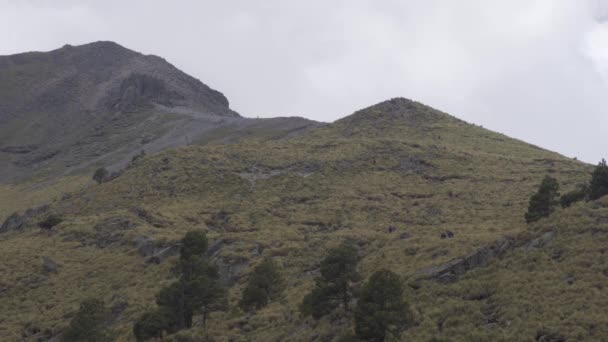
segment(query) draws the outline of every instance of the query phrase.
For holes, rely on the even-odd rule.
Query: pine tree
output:
[[[399,276],[392,272],[387,270],[379,270],[372,275],[366,284],[362,288],[355,313],[355,332],[358,338],[366,341],[377,342],[383,342],[389,336],[394,338],[398,338],[402,331],[406,329],[411,323],[411,314],[407,305],[402,299],[403,289]]]
[[[210,263],[205,256],[208,242],[206,235],[201,231],[191,231],[186,234],[182,241],[179,259],[173,270],[178,278],[176,281],[165,287],[157,294],[156,301],[159,309],[141,317],[133,328],[137,338],[142,341],[151,338],[162,336],[163,331],[173,333],[183,329],[192,327],[193,317],[196,313],[202,315],[203,328],[205,328],[210,313],[214,311],[225,310],[227,306],[227,289],[221,285],[218,268]]]
[[[537,192],[530,198],[528,212],[524,215],[527,223],[533,222],[548,216],[554,211],[555,207],[558,203],[559,193],[559,185],[556,179],[549,176],[545,176],[541,183]]]
[[[241,299],[239,303],[240,307],[244,310],[260,309],[265,306],[280,293],[283,287],[283,279],[275,263],[269,259],[265,259],[263,262],[256,266],[249,277],[247,285],[243,291]]]
[[[81,303],[79,310],[71,321],[70,325],[64,334],[63,340],[67,342],[108,342],[112,340],[107,325],[107,321],[109,317],[109,313],[107,309],[104,305],[103,301],[96,299],[88,299]]]
[[[592,178],[589,187],[589,200],[595,200],[607,194],[608,194],[608,167],[604,158],[602,161],[597,165],[592,174]]]
[[[347,242],[342,244],[336,248],[331,250],[322,262],[320,268],[321,276],[315,279],[316,284],[314,289],[305,297],[300,308],[303,314],[313,316],[313,318],[318,319],[342,305],[345,313],[349,311],[349,303],[352,297],[352,284],[361,278],[356,270],[359,259],[356,248],[352,244]]]

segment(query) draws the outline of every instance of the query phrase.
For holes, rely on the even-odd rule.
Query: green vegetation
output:
[[[336,248],[331,250],[325,258],[321,261],[320,270],[321,276],[315,279],[315,287],[304,299],[301,305],[301,310],[304,315],[312,315],[316,320],[328,314],[341,305],[346,314],[349,309],[349,303],[353,296],[352,289],[352,285],[359,280],[360,276],[356,269],[359,261],[356,248],[350,243],[344,243]]]
[[[217,267],[210,265],[205,256],[208,244],[206,235],[200,231],[189,231],[181,241],[180,258],[174,270],[179,279],[164,288],[156,296],[157,310],[143,314],[133,327],[134,336],[140,341],[155,337],[162,337],[164,330],[168,333],[174,333],[180,330],[192,327],[193,318],[194,314],[201,314],[203,327],[205,327],[210,313],[214,311],[226,309],[226,290],[220,283]]]
[[[550,215],[554,210],[558,203],[559,193],[559,185],[556,179],[549,176],[545,176],[541,183],[537,192],[530,199],[527,213],[524,215],[527,223],[533,222]]]
[[[604,159],[597,165],[592,174],[592,177],[589,186],[589,197],[591,200],[595,200],[607,194],[608,194],[608,167],[605,160]]]
[[[562,208],[566,208],[579,201],[581,201],[587,198],[589,191],[587,184],[580,186],[576,189],[569,192],[561,196],[560,201]]]
[[[401,332],[401,339],[413,341],[528,341],[540,336],[563,336],[569,341],[602,341],[608,334],[604,328],[608,305],[605,294],[606,242],[604,231],[608,231],[605,198],[592,202],[580,202],[527,226],[523,216],[540,179],[548,173],[559,182],[560,188],[570,190],[587,181],[594,167],[465,123],[421,105],[397,100],[371,107],[335,123],[290,140],[250,141],[229,145],[191,146],[170,150],[144,158],[110,182],[91,187],[89,173],[64,196],[72,179],[51,183],[3,186],[1,211],[22,213],[31,206],[50,203],[49,211],[65,219],[54,234],[42,234],[34,226],[45,216],[35,217],[21,231],[0,235],[0,317],[0,341],[46,339],[67,327],[75,305],[91,295],[103,299],[110,308],[128,301],[128,307],[113,317],[112,326],[117,341],[134,341],[134,323],[146,312],[155,313],[139,325],[141,334],[154,340],[162,330],[166,340],[202,340],[206,332],[216,340],[288,341],[335,340],[354,331],[353,313],[358,309],[351,300],[347,316],[339,307],[317,320],[299,315],[298,308],[305,296],[315,288],[321,260],[344,241],[353,241],[361,258],[355,270],[366,280],[379,269],[391,270],[403,280],[403,292],[416,324]],[[209,240],[208,263],[216,266],[223,283],[227,284],[229,311],[213,311],[203,331],[202,314],[193,312],[193,326],[168,336],[165,329],[155,329],[166,317],[154,300],[161,290],[180,280],[179,256],[169,256],[158,264],[149,262],[149,252],[176,245],[193,228],[204,231]],[[254,268],[268,257],[280,266],[285,286],[280,298],[251,313],[237,309]],[[425,269],[440,267],[503,239],[514,242],[504,255],[445,284],[425,277]],[[56,273],[46,274],[41,270],[41,258],[48,257],[62,265]],[[545,243],[529,242],[556,229],[552,241]],[[97,229],[106,222],[128,222],[111,230]],[[440,239],[446,229],[454,233],[452,238]]]
[[[243,291],[239,306],[244,310],[249,311],[254,309],[258,310],[266,306],[271,300],[276,298],[283,289],[283,280],[277,265],[270,259],[266,259],[255,267],[250,275],[246,286]]]
[[[389,337],[393,339],[398,338],[403,330],[405,330],[411,323],[411,314],[407,305],[402,298],[403,289],[401,280],[397,274],[387,270],[379,270],[374,273],[363,287],[359,296],[357,306],[355,313],[355,329],[357,337],[365,341],[378,342],[383,342]]]
[[[106,342],[113,341],[112,335],[108,328],[109,311],[101,300],[97,299],[89,299],[82,302],[79,310],[71,321],[68,329],[64,332],[63,341],[68,342]]]

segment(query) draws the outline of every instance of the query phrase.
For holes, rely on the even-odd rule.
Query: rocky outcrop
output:
[[[23,227],[25,223],[25,221],[24,217],[15,212],[8,217],[0,227],[0,233],[5,233],[11,231],[21,230]]]
[[[159,264],[164,261],[168,258],[175,255],[179,254],[180,249],[179,245],[174,245],[163,248],[147,259],[146,258],[146,263],[153,264]]]
[[[509,250],[514,244],[514,239],[506,237],[503,237],[492,244],[479,249],[465,257],[454,259],[442,265],[434,266],[424,270],[421,272],[423,276],[437,280],[441,282],[451,282],[457,280],[458,277],[473,269],[487,265],[491,260]]]
[[[517,248],[526,252],[536,248],[542,248],[555,238],[555,231],[550,231],[544,233],[536,238],[530,239],[523,238],[517,239],[510,237],[502,237],[489,245],[481,248],[471,253],[464,257],[454,259],[441,265],[430,267],[419,272],[421,277],[433,279],[443,283],[447,283],[457,281],[459,277],[471,270],[488,265],[494,259],[501,256],[508,251]]]
[[[18,231],[23,229],[29,224],[31,224],[36,217],[44,213],[48,210],[48,205],[43,205],[45,206],[41,206],[28,209],[21,215],[16,212],[10,215],[3,223],[0,227],[0,233],[6,233],[12,231]]]

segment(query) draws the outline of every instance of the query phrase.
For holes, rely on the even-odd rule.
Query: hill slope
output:
[[[0,57],[0,182],[21,181],[33,178],[45,179],[88,172],[98,166],[124,167],[134,154],[142,150],[153,153],[171,147],[202,142],[237,140],[244,136],[259,134],[263,137],[282,137],[296,131],[318,126],[314,122],[300,118],[256,120],[243,118],[229,108],[228,101],[224,95],[179,70],[160,57],[140,54],[112,42],[97,42],[78,46],[66,46],[50,52],[32,52]]]
[[[534,340],[540,319],[527,314],[529,307],[520,298],[531,298],[535,292],[520,292],[514,286],[499,290],[510,269],[487,258],[472,266],[489,263],[493,266],[451,275],[461,280],[446,285],[432,279],[448,265],[502,240],[515,241],[504,248],[504,263],[520,258],[519,249],[541,234],[529,231],[523,219],[529,196],[546,173],[556,177],[565,191],[588,178],[590,166],[461,121],[417,102],[396,98],[357,112],[351,116],[288,140],[259,140],[227,145],[188,146],[170,150],[136,161],[120,177],[100,185],[91,185],[54,202],[51,206],[25,215],[23,228],[0,235],[0,258],[9,262],[2,266],[0,339],[10,339],[24,333],[26,340],[59,334],[83,298],[94,295],[104,299],[115,311],[114,327],[122,340],[133,340],[130,329],[134,319],[153,304],[155,293],[170,280],[171,257],[157,265],[145,262],[154,251],[173,245],[189,229],[204,229],[212,241],[211,257],[220,267],[224,283],[230,287],[231,311],[212,316],[210,330],[217,340],[256,341],[329,341],[351,328],[348,321],[334,315],[317,322],[300,317],[296,307],[313,284],[319,262],[328,249],[347,239],[356,241],[363,259],[359,267],[364,276],[381,267],[394,270],[409,284],[406,295],[419,323],[406,334],[413,340]],[[266,255],[281,264],[289,285],[282,299],[250,316],[235,308],[248,271]],[[33,224],[52,211],[65,219],[51,234],[40,232]],[[60,265],[56,272],[43,272],[45,257]],[[568,327],[552,318],[550,328],[560,332]],[[200,337],[200,324],[183,334]],[[448,229],[455,237],[441,238]],[[486,287],[493,291],[489,297],[483,294]],[[489,315],[496,315],[496,320],[482,320]]]

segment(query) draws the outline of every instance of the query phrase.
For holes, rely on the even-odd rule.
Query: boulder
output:
[[[162,249],[156,253],[146,260],[146,263],[151,264],[159,264],[168,258],[179,253],[180,247],[179,249],[179,245],[174,245]]]
[[[24,216],[22,216],[15,212],[15,213],[11,214],[3,223],[0,227],[0,233],[4,233],[12,231],[20,230],[24,227],[25,223],[25,219]]]
[[[54,260],[49,257],[45,257],[47,256],[43,257],[43,261],[42,268],[45,273],[56,273],[59,267],[59,263],[58,265]]]

